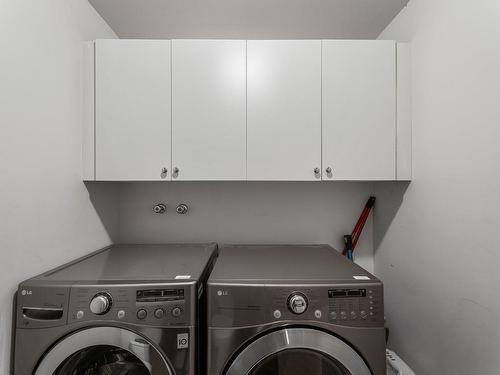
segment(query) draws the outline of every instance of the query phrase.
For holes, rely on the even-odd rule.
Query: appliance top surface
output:
[[[380,282],[377,278],[356,264],[348,260],[329,245],[228,245],[220,248],[217,262],[209,278],[209,283],[239,283],[256,284],[301,283],[313,284],[334,283],[355,283]]]
[[[64,281],[74,283],[119,281],[121,283],[142,281],[151,282],[161,282],[165,281],[188,282],[199,280],[217,247],[216,244],[167,244],[163,245],[113,245],[29,280],[41,280],[49,282],[60,282]]]

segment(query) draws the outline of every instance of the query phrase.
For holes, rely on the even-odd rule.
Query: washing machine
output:
[[[386,375],[383,286],[380,280],[344,257],[328,245],[274,246],[237,245],[220,247],[217,261],[207,283],[208,313],[208,375]]]
[[[170,245],[120,245],[108,247],[88,256],[23,282],[18,286],[17,301],[14,364],[14,375],[147,375],[193,375],[199,372],[198,366],[200,353],[198,327],[202,314],[201,306],[204,294],[204,284],[217,253],[217,246],[213,244]]]

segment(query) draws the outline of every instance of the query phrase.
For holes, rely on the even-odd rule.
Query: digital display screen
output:
[[[366,289],[331,289],[333,290],[328,290],[328,297],[331,298],[339,298],[360,297],[366,297]]]
[[[139,302],[156,302],[161,301],[180,300],[184,300],[184,289],[149,289],[145,290],[137,290],[136,295],[136,300]]]

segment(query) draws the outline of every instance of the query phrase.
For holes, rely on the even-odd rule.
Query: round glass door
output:
[[[122,328],[112,327],[95,327],[75,332],[66,337],[53,346],[43,358],[33,375],[173,375],[170,366],[163,356],[153,345],[140,335]]]
[[[245,347],[232,362],[227,370],[225,375],[354,375],[371,375],[371,372],[362,357],[351,347],[347,343],[333,335],[322,331],[310,328],[287,328],[265,334]]]
[[[107,345],[98,345],[79,350],[64,361],[55,371],[52,375],[147,375],[151,375],[148,367],[135,355],[128,351],[121,348]]]
[[[302,375],[306,374],[317,375],[346,375],[350,374],[346,368],[337,361],[321,353],[308,349],[302,349],[288,349],[271,355],[261,361],[250,371],[250,375]]]

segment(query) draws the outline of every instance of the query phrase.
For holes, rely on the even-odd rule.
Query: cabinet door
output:
[[[319,180],[321,165],[321,41],[297,41],[290,40],[286,41],[247,41],[247,174],[249,180]]]
[[[246,180],[246,41],[176,40],[172,42],[172,101],[173,105],[172,136],[172,154],[173,178],[179,180]]]
[[[96,45],[95,61],[96,123],[96,180],[158,180],[170,178],[171,138],[171,81],[170,58],[170,41],[126,40],[97,40]],[[162,168],[167,168],[168,172],[164,173]]]
[[[327,40],[323,42],[322,61],[322,128],[323,180],[395,180],[396,101],[396,70],[395,41],[340,41]]]

